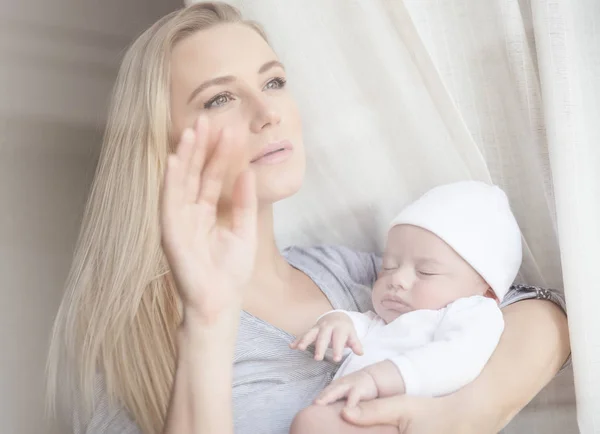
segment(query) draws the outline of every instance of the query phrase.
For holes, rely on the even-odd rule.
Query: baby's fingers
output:
[[[337,362],[341,361],[344,349],[350,337],[348,331],[338,328],[333,330],[331,341],[331,345],[333,350],[333,361]]]
[[[363,350],[362,345],[358,337],[357,336],[355,331],[353,331],[348,338],[347,345],[355,354],[360,356],[364,354]]]
[[[323,360],[326,351],[330,344],[332,335],[332,328],[328,327],[321,327],[315,344],[315,349],[314,360]]]
[[[301,350],[305,351],[308,346],[314,342],[317,337],[319,333],[319,327],[312,327],[308,332],[301,336],[297,338],[290,344],[290,348],[295,349]]]

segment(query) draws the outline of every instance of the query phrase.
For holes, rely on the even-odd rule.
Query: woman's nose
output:
[[[281,116],[278,110],[275,108],[273,103],[268,100],[269,97],[263,96],[261,95],[255,99],[253,106],[253,111],[251,125],[252,132],[259,133],[265,128],[281,123]]]

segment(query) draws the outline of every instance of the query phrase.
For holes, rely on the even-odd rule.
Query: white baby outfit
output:
[[[375,312],[362,313],[356,312],[345,312],[352,320],[357,331],[357,335],[363,346],[364,355],[360,357],[350,352],[335,375],[336,379],[372,364],[389,359],[397,366],[404,380],[406,393],[417,396],[440,396],[454,392],[475,379],[479,374],[496,347],[504,328],[502,313],[494,300],[478,296],[459,299],[441,310],[417,310],[403,314],[387,325]]]

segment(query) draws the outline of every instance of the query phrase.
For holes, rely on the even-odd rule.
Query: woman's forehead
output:
[[[234,75],[257,74],[260,67],[266,62],[278,59],[271,48],[258,32],[244,24],[221,24],[196,33],[182,40],[174,47],[171,58],[171,70],[174,75],[182,79],[204,79],[222,75]]]

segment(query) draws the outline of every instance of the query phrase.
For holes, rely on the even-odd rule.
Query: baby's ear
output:
[[[500,301],[491,287],[488,287],[487,291],[483,294],[484,297],[493,299],[494,300],[495,300],[499,305]]]

